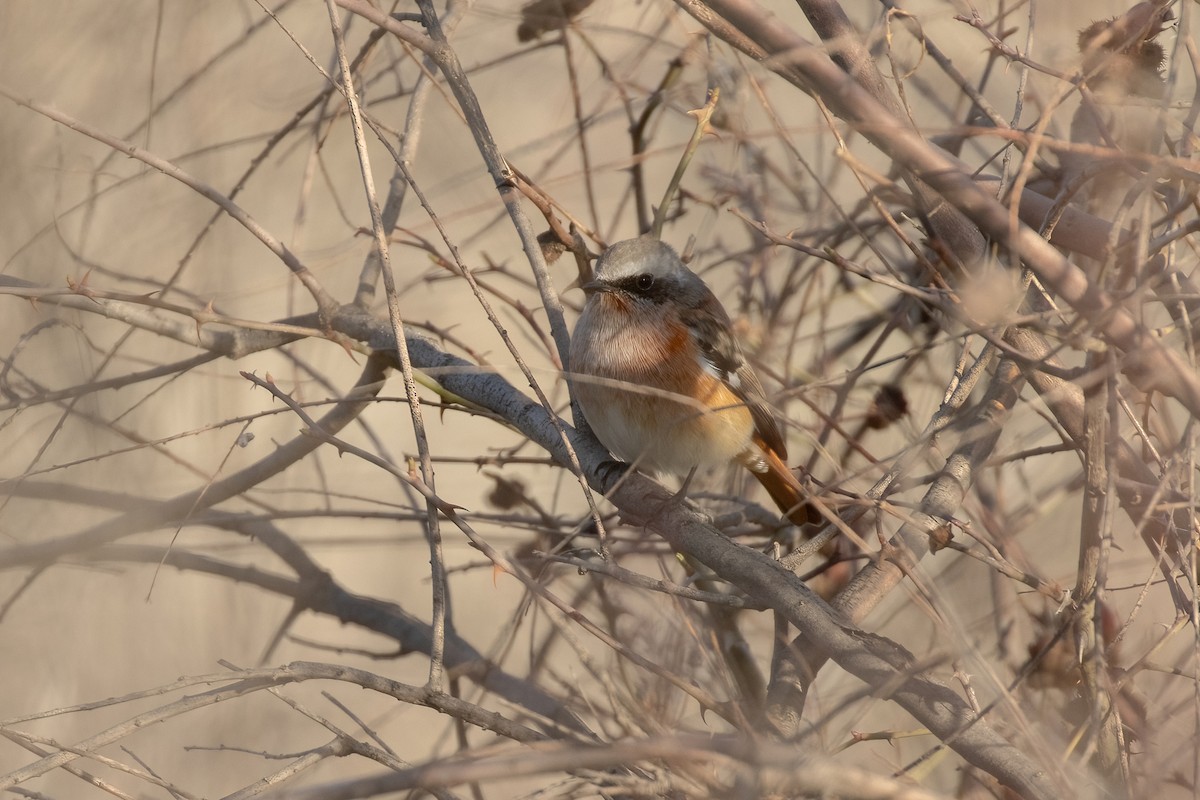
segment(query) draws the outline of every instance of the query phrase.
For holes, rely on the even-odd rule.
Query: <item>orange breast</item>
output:
[[[651,471],[684,474],[694,466],[728,462],[748,449],[754,421],[745,405],[725,384],[702,367],[694,340],[680,320],[634,308],[617,295],[599,296],[602,325],[593,325],[586,314],[575,334],[587,334],[572,346],[573,370],[600,380],[577,380],[575,390],[589,423],[603,443],[621,459],[640,463]]]

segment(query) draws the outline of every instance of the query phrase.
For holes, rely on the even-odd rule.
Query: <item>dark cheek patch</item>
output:
[[[637,284],[638,276],[634,276],[620,281],[616,286],[624,292],[642,299],[648,300],[656,304],[661,304],[667,299],[670,293],[667,285],[660,279],[656,279],[651,287],[647,290],[639,288]]]

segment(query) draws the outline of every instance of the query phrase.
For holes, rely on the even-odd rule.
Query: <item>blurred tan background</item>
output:
[[[6,89],[141,146],[227,193],[272,134],[326,84],[288,34],[332,71],[329,23],[321,3],[286,2],[277,27],[253,2],[43,2],[7,3],[0,18],[0,77]],[[319,400],[350,387],[362,364],[332,342],[313,339],[279,352],[211,362],[182,377],[25,408],[8,405],[0,431],[0,475],[13,492],[0,501],[0,537],[17,545],[80,531],[127,504],[170,497],[252,463],[297,434],[300,423],[288,412],[254,418],[247,447],[234,445],[243,425],[225,421],[283,408],[237,375],[240,369],[268,375],[301,400]],[[41,572],[27,565],[0,571],[0,720],[112,697],[219,670],[218,660],[255,667],[289,614],[287,600],[229,580],[145,564],[100,564],[67,558]],[[70,281],[133,294],[151,291],[175,271],[214,209],[209,201],[163,175],[11,102],[0,116],[0,254],[5,275],[60,289]],[[516,44],[519,3],[474,4],[452,37],[505,156],[610,242],[636,234],[628,191],[628,121],[612,84],[575,41],[598,215],[591,217],[561,48]],[[281,523],[347,590],[397,603],[426,621],[430,612],[428,552],[417,523],[324,513],[331,509],[421,509],[380,470],[326,448],[226,509],[313,512]],[[298,255],[335,298],[349,302],[371,242],[357,161],[346,119],[314,127],[310,119],[271,153],[236,202]],[[220,797],[277,768],[254,753],[290,753],[324,742],[328,734],[261,692],[140,733],[126,743],[148,767],[205,796]],[[680,48],[691,45],[695,56],[654,121],[646,168],[651,201],[656,203],[694,124],[684,111],[702,104],[708,79],[699,25],[667,2],[598,3],[582,15],[581,24],[639,110]],[[8,355],[5,393],[59,389],[188,357],[196,350],[125,326],[92,314],[0,297],[0,352]],[[428,103],[413,172],[471,268],[500,265],[486,280],[538,310],[519,246],[468,132],[440,83]],[[755,304],[736,302],[742,275],[711,255],[749,249],[756,238],[729,210],[749,195],[748,144],[771,147],[774,130],[748,83],[727,101],[743,134],[707,139],[684,185],[714,203],[691,202],[665,235],[678,248],[693,234],[715,269],[706,275],[753,338],[761,338]],[[311,310],[310,298],[264,246],[226,216],[202,242],[166,300],[265,322]],[[993,583],[984,565],[938,557],[927,568],[936,585],[936,615],[909,591],[899,591],[870,621],[917,653],[952,629],[984,696],[996,691],[989,639]],[[470,459],[507,452],[540,457],[518,434],[482,417],[427,411],[440,494],[465,509],[494,546],[513,553],[534,540],[529,530],[487,519],[494,482]],[[398,243],[391,249],[406,320],[453,332],[517,386],[525,381],[461,280],[451,279],[419,249]],[[494,571],[450,526],[444,526],[458,632],[489,653],[523,598],[517,581]],[[302,614],[267,658],[269,665],[304,659],[345,662],[417,685],[426,679],[424,657],[372,658],[359,651],[388,652],[394,643],[322,616]],[[855,204],[862,191],[834,168],[836,143],[812,102],[717,46],[720,63],[756,75],[795,146]],[[454,751],[446,719],[343,687],[331,689],[411,762]],[[838,706],[861,686],[836,669],[825,669],[810,714],[828,722],[821,743],[836,746],[853,729],[904,728],[912,722],[892,706]],[[1071,583],[1076,553],[1056,532],[1078,530],[1078,505],[1065,490],[1035,510],[1022,544],[1046,577]],[[703,645],[681,630],[671,601],[636,600],[644,616],[618,622],[633,648],[706,671]],[[1039,3],[1033,53],[1040,62],[1070,70],[1076,29],[1091,19],[1122,12],[1121,3]],[[834,321],[801,320],[793,343],[770,342],[771,381],[804,373],[827,342],[813,340],[882,300],[868,288],[828,311]],[[964,72],[977,79],[987,43],[953,15],[969,12],[966,4],[925,2],[904,5]],[[512,464],[495,471],[523,483],[548,513],[582,518],[587,509],[571,476],[550,466]],[[271,571],[288,571],[257,543],[206,527],[184,526],[174,545]],[[415,70],[411,57],[397,70],[368,70],[368,110],[394,130],[402,128]],[[18,725],[67,744],[162,701],[151,699]],[[909,417],[870,448],[884,457],[914,438],[941,401],[945,375],[926,374],[911,385]],[[401,464],[416,450],[405,404],[382,401],[363,418],[390,458]],[[499,312],[548,395],[563,409],[567,393],[543,347],[512,307]],[[774,198],[766,219],[783,233],[829,210],[813,182],[802,197]],[[932,742],[859,747],[850,759],[882,772],[901,767]],[[1073,454],[1059,454],[1017,471],[999,490],[1016,493],[1058,479],[1060,465],[1078,468]],[[12,482],[101,490],[114,505],[109,510],[23,493]],[[503,664],[518,676],[550,624],[531,611]],[[1036,404],[1024,404],[1005,435],[1009,452],[1046,442]],[[1169,742],[1191,736],[1192,725],[1163,718],[1160,736],[1145,744],[1164,764],[1183,770],[1187,760]],[[910,34],[897,32],[894,53],[937,93],[940,81]],[[55,797],[102,797],[102,793],[58,772],[27,786]],[[1147,578],[1145,553],[1113,552],[1113,582],[1136,586]],[[790,402],[791,446],[804,455],[817,417],[800,403]],[[442,246],[432,223],[410,195],[398,228]],[[986,91],[1006,115],[1019,76],[999,63]],[[574,322],[576,269],[569,256],[551,267]],[[1180,712],[1191,702],[1177,682],[1149,677],[1139,688],[1153,698],[1177,691]],[[574,656],[558,646],[557,677],[566,685],[588,679]],[[379,768],[342,759],[317,768],[312,781]],[[954,113],[930,108],[928,134],[966,112],[957,94],[945,93]],[[392,172],[387,152],[371,141],[376,184],[382,196]],[[35,759],[12,743],[2,743],[0,775]],[[879,6],[856,0],[845,7],[863,26],[878,26]],[[318,694],[324,685],[286,690],[328,716],[336,713]],[[1153,595],[1141,619],[1170,623],[1169,600]],[[697,709],[674,698],[668,716],[703,729]],[[744,622],[754,642],[769,642],[771,622],[764,614]],[[809,31],[796,7],[780,1],[774,11],[798,30]],[[127,540],[164,546],[177,532],[169,528]],[[354,18],[347,29],[352,54],[369,26]],[[631,558],[625,565],[659,576],[655,557]],[[375,451],[367,430],[352,425],[345,438]],[[1048,80],[1034,75],[1027,103],[1052,91]],[[884,170],[887,162],[854,140],[855,155]],[[1124,613],[1139,599],[1131,590],[1112,599]],[[544,785],[531,779],[511,785],[512,797]],[[377,58],[394,58],[399,45],[386,39]],[[560,593],[570,597],[574,572],[564,569]],[[856,362],[848,355],[826,373],[836,376]],[[1135,634],[1125,646],[1135,653],[1150,640]],[[134,796],[167,796],[136,782]],[[382,394],[395,400],[402,388],[395,377]],[[253,753],[188,750],[225,745]],[[1172,92],[1187,99],[1192,89],[1182,78]],[[957,781],[951,769],[937,785],[948,791]],[[861,415],[870,393],[849,400]]]

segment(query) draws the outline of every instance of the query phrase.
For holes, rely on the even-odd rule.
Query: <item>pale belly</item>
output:
[[[659,356],[695,348],[685,327],[669,324],[660,313],[634,312],[634,305],[609,295],[591,297],[572,339],[571,364],[576,374],[572,387],[595,436],[616,456],[649,472],[684,476],[695,467],[725,464],[749,451],[755,423],[747,407],[719,380],[701,368],[700,363]]]
[[[648,382],[644,384],[650,391],[642,392],[588,382],[588,377],[582,377],[575,384],[576,395],[590,426],[603,444],[621,460],[634,463],[647,472],[685,475],[694,467],[728,463],[749,449],[753,423],[750,412],[742,405],[726,404],[720,411],[704,411],[699,403],[692,405],[662,396],[667,390]]]

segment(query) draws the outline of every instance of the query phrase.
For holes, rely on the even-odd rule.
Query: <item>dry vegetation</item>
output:
[[[1003,798],[1200,797],[1200,704],[1195,505],[1198,179],[1192,98],[1200,71],[1192,3],[798,1],[766,7],[752,0],[387,5],[359,0],[177,3],[48,1],[6,7],[2,52],[0,348],[0,654],[0,787],[21,798],[675,797]],[[686,496],[637,474],[615,485],[602,447],[574,426],[563,362],[590,253],[646,230],[707,104],[716,111],[666,212],[664,235],[721,296],[787,428],[792,464],[806,475],[826,521],[796,529],[734,469],[696,476]]]

